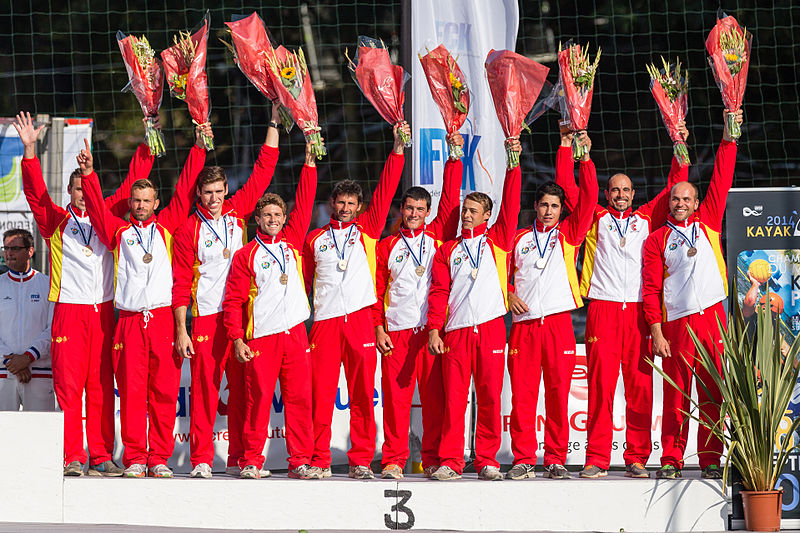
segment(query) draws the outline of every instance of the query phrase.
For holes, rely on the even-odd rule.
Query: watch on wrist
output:
[[[270,121],[268,125],[273,128],[278,129],[279,129],[279,125],[278,123],[274,121]]]

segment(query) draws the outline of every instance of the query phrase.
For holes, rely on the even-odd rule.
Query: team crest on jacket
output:
[[[327,244],[323,244],[319,247],[319,251],[321,252],[325,252],[328,248]]]
[[[30,296],[30,297],[31,302],[39,302],[40,300],[40,295],[37,293],[32,293]]]
[[[462,263],[462,258],[460,257],[456,257],[453,262],[454,262],[454,265],[460,265],[461,261]]]
[[[73,226],[71,229],[71,231],[73,235],[77,235],[78,231],[78,228]]]
[[[213,241],[210,239],[206,239],[204,243],[207,248],[211,247],[213,245]]]
[[[136,241],[134,240],[135,239],[130,238],[126,239],[127,244],[131,246],[135,244]]]
[[[270,266],[270,262],[268,261],[264,261],[261,263],[262,269],[268,269]]]
[[[529,253],[530,249],[530,247],[526,246],[521,249],[521,254],[525,255],[525,254]]]
[[[396,257],[395,261],[398,263],[402,262],[404,259],[404,254],[401,253],[401,254]]]
[[[668,248],[671,250],[671,251],[676,249],[678,245],[676,245],[678,244],[673,242],[673,243],[670,244]]]

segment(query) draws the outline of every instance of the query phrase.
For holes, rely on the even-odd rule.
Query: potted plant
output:
[[[797,339],[788,347],[781,330],[779,315],[773,313],[768,306],[756,306],[755,321],[744,318],[737,300],[727,330],[719,323],[724,348],[721,354],[721,371],[717,370],[713,360],[693,331],[688,329],[703,368],[710,375],[719,391],[722,399],[718,420],[707,421],[691,413],[687,415],[702,424],[725,444],[726,454],[723,483],[726,487],[730,467],[734,466],[741,477],[746,526],[748,530],[776,531],[780,529],[781,491],[775,489],[790,453],[800,446],[793,444],[793,435],[800,425],[800,417],[793,420],[783,438],[779,438],[779,430],[798,380],[800,343]],[[691,397],[691,391],[680,391],[691,403],[693,412],[699,409],[699,403]],[[697,384],[708,392],[708,385],[703,382],[697,370],[691,369]],[[677,388],[676,384],[658,367],[653,365],[667,383]]]

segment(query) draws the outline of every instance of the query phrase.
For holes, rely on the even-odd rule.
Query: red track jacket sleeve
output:
[[[375,239],[379,239],[385,226],[389,209],[403,172],[404,160],[404,155],[392,151],[386,162],[367,210],[359,216],[359,222],[369,236]]]
[[[385,312],[384,301],[386,292],[388,288],[389,271],[388,264],[388,255],[390,251],[391,243],[396,242],[394,236],[389,236],[378,243],[376,251],[376,274],[375,278],[377,301],[372,307],[374,323],[376,327],[380,325],[385,325]]]
[[[681,166],[676,158],[672,157],[671,167],[666,187],[654,198],[638,209],[639,213],[651,218],[651,231],[665,224],[667,215],[669,212],[669,201],[671,189],[676,183],[688,181],[688,165]]]
[[[430,329],[442,330],[445,324],[451,281],[449,262],[450,252],[455,241],[450,241],[439,247],[434,256],[432,270],[432,281],[429,296],[427,322]]]
[[[234,253],[226,284],[223,306],[223,321],[227,331],[228,339],[235,340],[244,337],[244,306],[248,299],[251,281],[254,275],[250,267],[252,254],[256,248],[252,246],[246,246]]]
[[[147,178],[151,172],[155,157],[150,155],[150,151],[146,143],[142,143],[138,147],[129,165],[128,173],[125,179],[122,183],[112,195],[108,197],[105,201],[111,211],[115,216],[122,217],[129,211],[129,205],[128,200],[130,197],[131,185],[137,180]]]
[[[38,156],[28,159],[23,157],[21,167],[23,190],[41,235],[46,239],[52,236],[65,214],[65,210],[55,205],[49,195],[43,178],[41,166]]]
[[[455,161],[448,158],[444,168],[442,190],[436,217],[428,226],[437,240],[444,241],[456,238],[460,219],[459,213],[460,201],[460,192],[463,173],[463,165],[460,159]]]
[[[229,201],[230,207],[237,212],[237,216],[247,221],[252,213],[258,200],[263,194],[269,186],[273,177],[277,163],[279,154],[278,148],[270,147],[265,144],[260,149],[259,156],[248,179],[245,183],[233,196]]]
[[[206,150],[195,145],[191,149],[178,180],[175,191],[168,206],[158,213],[158,221],[168,232],[173,233],[185,221],[188,216],[196,195],[196,188],[197,176],[205,164]]]
[[[567,147],[559,146],[556,156],[555,179],[556,184],[562,187],[565,192],[565,197],[564,206],[567,211],[573,211],[578,201],[579,189],[575,182],[574,171],[574,161],[572,155],[572,147]]]
[[[191,298],[191,290],[194,274],[194,265],[197,257],[196,252],[199,225],[196,217],[192,217],[179,227],[174,236],[173,243],[173,274],[172,305],[173,309],[183,306],[189,307]]]
[[[317,186],[317,171],[316,167],[309,167],[304,165],[302,169],[298,186],[295,196],[295,207],[290,216],[283,230],[286,238],[297,250],[303,250],[305,237],[308,231],[310,225]]]
[[[642,289],[643,297],[643,306],[646,323],[650,325],[662,322],[662,296],[664,269],[664,237],[667,229],[662,228],[654,232],[646,239],[643,250],[643,262],[642,271],[643,285]]]
[[[562,224],[563,231],[567,240],[573,244],[578,244],[583,241],[592,224],[594,211],[597,204],[598,190],[598,185],[595,166],[592,160],[579,162],[579,195],[574,208]]]
[[[735,142],[722,140],[717,152],[713,174],[706,196],[701,203],[697,211],[698,215],[703,222],[716,231],[721,231],[728,193],[732,185],[737,152],[737,146]]]
[[[513,243],[517,227],[521,200],[521,168],[518,166],[506,171],[500,210],[495,223],[489,230],[489,236],[506,251],[511,251],[513,248]]]
[[[114,250],[117,245],[116,237],[118,228],[126,225],[125,221],[117,216],[113,215],[103,198],[97,174],[93,171],[90,175],[82,177],[82,186],[84,198],[86,205],[86,210],[93,228],[101,242],[110,250]]]

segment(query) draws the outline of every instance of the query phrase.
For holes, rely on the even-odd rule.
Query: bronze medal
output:
[[[83,254],[87,257],[89,257],[93,255],[93,249],[88,245],[84,246],[83,245],[82,250]]]
[[[229,259],[231,256],[231,252],[229,248],[224,248],[223,252],[223,256],[225,259]]]
[[[288,281],[288,274],[284,273],[282,273],[280,277],[280,283],[283,285],[287,285]]]
[[[421,265],[420,265],[415,268],[415,272],[417,275],[417,276],[421,277],[424,275],[425,271],[425,267]]]
[[[690,257],[694,257],[697,253],[697,248],[693,246],[687,250],[687,256]]]
[[[626,237],[623,236],[620,240],[619,245],[624,248],[626,244]]]
[[[153,259],[153,255],[150,253],[145,253],[142,258],[143,262],[146,264],[147,264],[151,263]]]

